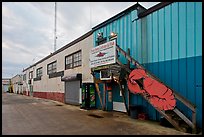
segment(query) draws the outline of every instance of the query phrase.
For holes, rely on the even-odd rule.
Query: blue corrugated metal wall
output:
[[[150,71],[161,79],[162,81],[185,97],[197,106],[197,122],[199,127],[202,127],[202,2],[175,2],[140,19],[137,19],[137,11],[135,10],[127,14],[107,25],[99,29],[94,32],[94,40],[96,40],[96,36],[98,32],[104,32],[104,37],[108,37],[112,31],[118,34],[117,42],[120,47],[126,51],[130,48],[132,56],[146,67]],[[131,104],[143,104],[147,109],[150,119],[159,120],[160,116],[158,112],[155,109],[139,96],[131,94]],[[191,111],[178,101],[177,106],[191,119]],[[121,58],[122,62],[126,63],[124,58]]]

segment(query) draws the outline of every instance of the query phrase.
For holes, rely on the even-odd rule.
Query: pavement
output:
[[[173,128],[161,126],[159,122],[147,120],[142,120],[134,119],[130,117],[125,113],[113,111],[109,112],[100,110],[90,110],[80,109],[80,107],[59,102],[45,99],[38,98],[22,95],[11,93],[2,93],[2,135],[192,135],[192,134],[180,132]]]

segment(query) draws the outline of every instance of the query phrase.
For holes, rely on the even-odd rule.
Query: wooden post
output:
[[[193,134],[196,134],[197,130],[196,132],[196,112],[194,111],[192,111],[192,122],[194,126],[194,127],[192,131]]]
[[[130,115],[130,111],[129,113],[130,107],[130,93],[128,89],[128,107],[127,105],[128,109],[128,115]],[[130,61],[128,59],[127,67],[130,69]],[[131,56],[130,55],[130,48],[128,48],[127,55]],[[127,88],[128,88],[128,87],[127,86]]]
[[[127,66],[130,70],[130,62],[131,61],[127,60]],[[128,48],[127,54],[130,58],[130,48]]]
[[[103,85],[103,103],[104,101],[103,106],[103,110],[105,110],[106,106],[105,108],[106,104],[106,86],[104,82]]]

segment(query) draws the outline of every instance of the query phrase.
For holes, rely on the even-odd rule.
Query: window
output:
[[[24,74],[23,77],[23,81],[26,81],[26,74]]]
[[[73,53],[74,59],[74,66],[72,67],[76,67],[81,66],[81,57],[82,59],[81,55],[81,51],[78,52],[74,54]]]
[[[42,76],[42,66],[40,69],[39,67],[36,71],[36,76],[37,78]]]
[[[72,54],[65,57],[65,69],[69,69],[83,65],[82,64],[82,54],[81,50],[79,51],[78,51]]]
[[[52,74],[57,72],[57,61],[56,61],[54,62],[53,62],[47,65],[47,72],[48,76],[50,74]]]
[[[70,55],[66,57],[65,60],[65,69],[68,69],[73,67],[72,55]]]
[[[32,79],[33,77],[33,71],[29,72],[29,79]]]

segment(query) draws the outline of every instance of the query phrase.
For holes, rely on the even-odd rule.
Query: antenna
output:
[[[55,21],[54,28],[54,53],[56,50],[56,40],[57,38],[56,33],[57,27],[56,25],[57,21],[56,23],[57,16],[57,12],[56,14],[57,10],[57,3],[55,1],[55,14],[54,23]]]
[[[92,8],[91,10],[92,5],[91,7],[91,2],[89,2],[90,14],[90,29],[93,29],[91,28],[92,26]]]

